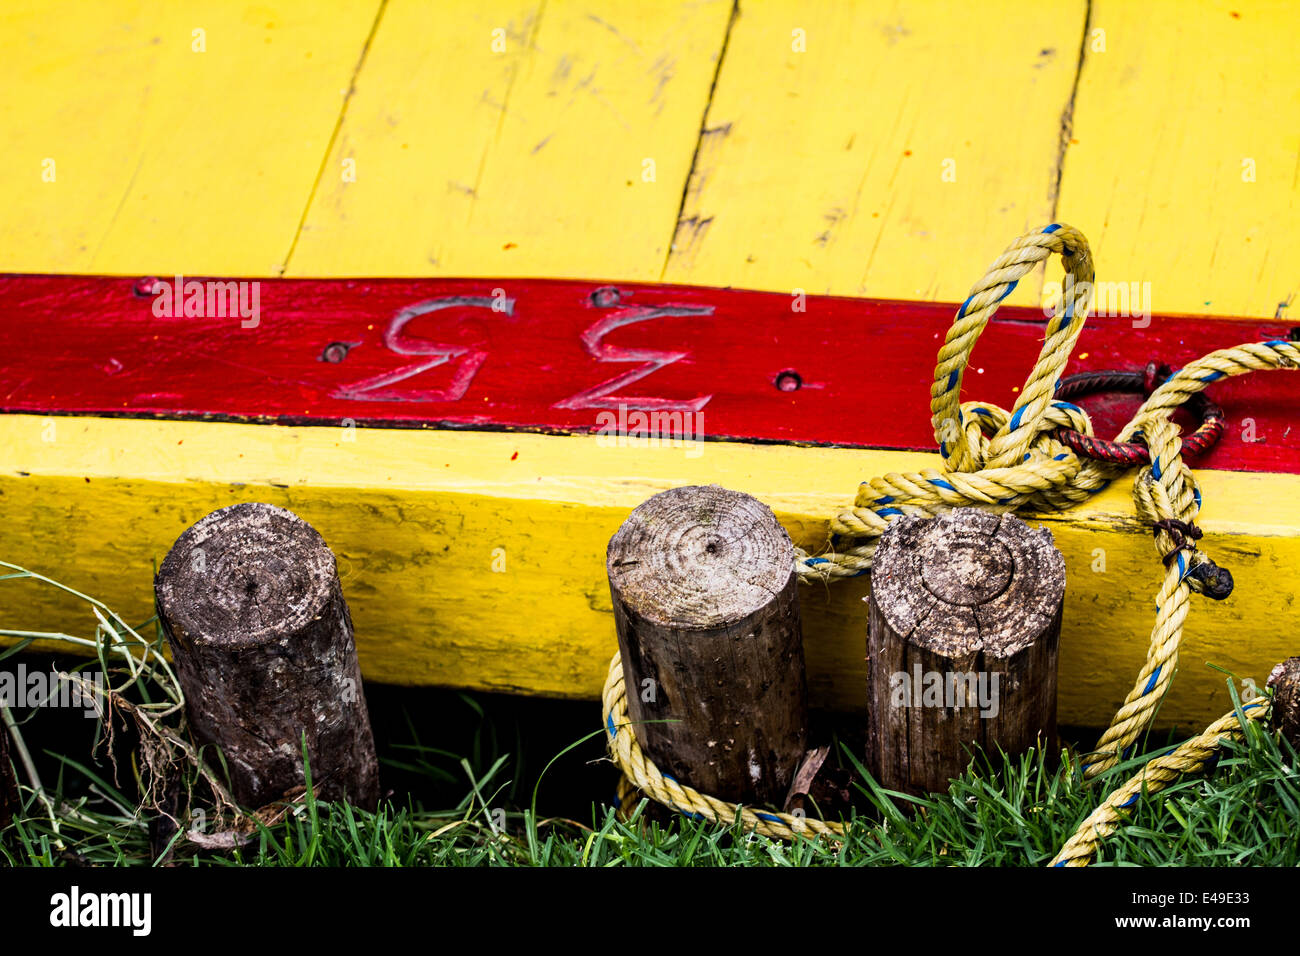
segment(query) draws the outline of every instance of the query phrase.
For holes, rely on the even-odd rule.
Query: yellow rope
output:
[[[826,835],[834,839],[842,839],[843,825],[800,815],[746,807],[705,795],[664,775],[642,751],[633,731],[627,708],[624,679],[620,655],[616,652],[611,661],[602,697],[606,735],[611,756],[628,781],[642,792],[672,809],[716,823],[733,824],[739,814],[746,831],[790,841],[798,836]],[[628,804],[626,789],[620,784],[620,804],[625,808]]]
[[[804,582],[854,576],[868,572],[878,538],[893,519],[905,514],[937,515],[957,507],[978,506],[995,512],[1063,510],[1081,501],[1124,473],[1128,466],[1081,458],[1051,435],[1060,426],[1093,435],[1089,416],[1071,403],[1053,401],[1054,390],[1085,321],[1093,292],[1094,269],[1086,237],[1069,225],[1055,224],[1016,239],[989,268],[959,310],[939,353],[931,393],[932,420],[945,469],[888,475],[862,483],[853,508],[831,520],[832,541],[851,538],[853,545],[817,557],[798,549],[797,571]],[[1150,450],[1151,464],[1137,471],[1133,492],[1137,513],[1150,524],[1168,519],[1191,524],[1200,510],[1200,492],[1190,469],[1182,462],[1179,430],[1170,418],[1176,409],[1215,381],[1257,370],[1300,367],[1300,346],[1282,339],[1215,351],[1179,370],[1152,393],[1116,439],[1124,443],[1140,435]],[[962,377],[979,334],[1021,277],[1054,252],[1062,257],[1066,273],[1063,299],[1047,327],[1040,355],[1010,412],[987,402],[959,402]],[[1156,600],[1157,614],[1144,667],[1084,770],[1090,778],[1115,765],[1149,724],[1174,675],[1191,592],[1204,590],[1196,570],[1213,562],[1193,545],[1182,550],[1167,530],[1158,530],[1154,541],[1160,557],[1170,556]]]
[[[1045,512],[1069,509],[1123,474],[1127,465],[1082,458],[1051,435],[1062,426],[1092,436],[1091,420],[1080,407],[1054,400],[1055,389],[1086,319],[1093,292],[1094,268],[1086,237],[1069,225],[1055,224],[1019,237],[995,260],[958,311],[939,353],[931,393],[932,420],[944,468],[890,474],[861,483],[853,507],[830,520],[831,545],[847,538],[852,544],[817,556],[796,548],[796,572],[803,582],[826,581],[868,573],[878,539],[892,520],[905,514],[938,515],[958,507],[975,506],[995,512]],[[1300,346],[1283,339],[1217,350],[1179,369],[1152,393],[1115,440],[1125,443],[1139,437],[1148,447],[1152,463],[1138,470],[1132,490],[1138,515],[1155,529],[1155,548],[1165,564],[1146,663],[1083,771],[1089,779],[1116,765],[1149,724],[1174,675],[1191,593],[1205,591],[1203,572],[1214,563],[1191,542],[1180,542],[1157,522],[1193,523],[1201,507],[1199,487],[1181,456],[1182,442],[1172,412],[1214,382],[1254,371],[1300,367]],[[1063,297],[1047,326],[1041,353],[1010,411],[986,402],[960,402],[961,380],[978,336],[1020,279],[1052,254],[1061,255],[1066,274]],[[703,795],[662,775],[639,748],[627,719],[621,664],[615,654],[604,696],[606,728],[615,762],[636,787],[667,806],[729,824],[739,811],[746,825],[760,833],[790,839],[795,821],[810,831],[839,836],[838,825],[743,808]],[[1097,840],[1115,828],[1116,812],[1142,788],[1159,789],[1181,772],[1198,769],[1237,719],[1231,714],[1170,755],[1158,759],[1112,795],[1086,822],[1057,858],[1076,866],[1090,858]]]
[[[1081,867],[1087,865],[1094,857],[1098,843],[1120,826],[1123,811],[1134,805],[1142,793],[1152,794],[1160,791],[1183,774],[1199,772],[1225,739],[1240,739],[1243,735],[1242,725],[1235,710],[1214,722],[1200,735],[1184,743],[1167,755],[1151,760],[1136,774],[1110,794],[1106,801],[1089,815],[1052,861],[1051,866]],[[1269,714],[1269,700],[1261,696],[1243,705],[1243,715],[1248,720],[1264,720]]]

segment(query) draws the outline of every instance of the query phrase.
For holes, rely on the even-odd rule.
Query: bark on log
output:
[[[1274,695],[1271,713],[1271,723],[1274,728],[1280,730],[1296,750],[1300,752],[1300,657],[1291,657],[1276,666],[1270,675],[1267,686],[1274,688]]]
[[[609,542],[607,566],[631,718],[641,746],[662,771],[704,793],[733,802],[781,807],[806,748],[807,726],[806,681],[792,543],[769,508],[752,497],[716,486],[689,486],[658,493],[637,508]]]
[[[976,744],[995,756],[997,746],[1014,755],[1036,744],[1056,749],[1057,658],[1065,580],[1064,562],[1046,529],[1033,530],[1012,515],[998,516],[974,509],[960,509],[933,519],[912,516],[896,519],[883,535],[873,560],[868,633],[868,723],[867,767],[884,787],[911,793],[944,792],[969,762],[968,746]]]
[[[8,826],[13,816],[21,807],[21,799],[14,767],[10,755],[10,745],[9,732],[6,726],[0,721],[0,830]]]
[[[158,613],[172,650],[178,677],[187,698],[187,713],[197,741],[220,747],[228,765],[234,797],[247,807],[261,807],[304,785],[301,739],[305,732],[313,782],[323,799],[344,799],[372,810],[379,796],[378,766],[354,643],[352,623],[337,574],[335,559],[318,532],[292,512],[263,503],[237,504],[212,513],[182,533],[164,561],[154,582]]]

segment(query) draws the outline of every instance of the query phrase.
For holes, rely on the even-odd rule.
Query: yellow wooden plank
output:
[[[1193,5],[1169,0],[1135,4],[1114,0],[1095,0],[1076,102],[1073,141],[1065,158],[1060,214],[1088,234],[1099,263],[1098,279],[1149,283],[1154,311],[1271,317],[1300,290],[1300,237],[1293,226],[1300,211],[1300,92],[1294,54],[1300,43],[1300,18],[1294,3],[1211,0]]]
[[[657,280],[677,213],[731,9],[728,0],[647,4],[638,0],[616,0],[594,6],[561,0],[485,4],[464,2],[393,5],[387,10],[291,262],[290,274],[574,276]]]
[[[935,464],[935,455],[707,442],[703,449],[607,447],[594,437],[256,425],[0,415],[0,557],[50,575],[110,603],[130,619],[143,621],[152,614],[151,572],[184,528],[210,511],[237,501],[262,500],[290,508],[315,525],[338,555],[344,590],[352,609],[363,671],[373,680],[595,698],[616,642],[604,567],[606,541],[636,504],[655,492],[678,484],[714,482],[754,494],[769,504],[800,545],[824,543],[827,517],[843,507],[863,477]],[[1296,652],[1295,568],[1300,565],[1298,477],[1202,471],[1204,548],[1236,576],[1236,593],[1223,604],[1194,598],[1178,678],[1160,713],[1161,723],[1203,724],[1230,706],[1220,674],[1204,665],[1208,660],[1262,684],[1272,663]],[[1125,481],[1080,508],[1046,521],[1067,561],[1067,594],[1061,653],[1060,714],[1065,723],[1103,725],[1127,692],[1144,658],[1161,571],[1149,532],[1134,519]],[[866,579],[801,590],[813,704],[848,709],[862,706]],[[29,582],[0,582],[0,628],[86,632],[93,626],[83,611]]]
[[[275,275],[289,251],[378,8],[378,0],[349,0],[331,4],[327,15],[311,0],[262,0],[258,5],[201,0],[189,3],[73,0],[4,4],[0,32],[0,142],[4,143],[4,175],[0,177],[0,269],[8,271]]]
[[[679,227],[664,275],[668,281],[891,298],[961,300],[978,274],[955,263],[969,263],[971,251],[1051,221],[1062,115],[1071,94],[1085,17],[1084,2],[1029,5],[1001,0],[992,3],[846,4],[823,0],[809,4],[745,4],[731,34]],[[1009,302],[1036,305],[1039,281],[1024,281]]]

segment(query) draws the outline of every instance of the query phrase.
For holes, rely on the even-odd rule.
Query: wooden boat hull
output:
[[[849,503],[859,481],[884,472],[936,466],[927,419],[929,368],[953,306],[811,297],[794,313],[791,296],[681,287],[570,282],[503,280],[282,280],[261,282],[259,327],[242,329],[239,316],[162,318],[130,278],[12,277],[0,281],[9,308],[38,320],[0,325],[1,554],[110,602],[131,619],[149,618],[152,569],[182,530],[207,512],[236,501],[261,500],[293,509],[319,529],[337,554],[366,677],[382,681],[594,699],[615,641],[603,560],[607,540],[633,507],[673,484],[716,482],[760,497],[805,548],[825,545],[827,519]],[[1296,569],[1300,567],[1300,444],[1289,434],[1294,382],[1279,373],[1228,382],[1212,391],[1230,417],[1226,436],[1202,463],[1204,547],[1235,574],[1238,590],[1227,603],[1200,602],[1190,623],[1179,678],[1160,720],[1194,723],[1224,709],[1224,677],[1208,661],[1262,683],[1270,666],[1292,650]],[[1159,567],[1149,533],[1134,517],[1127,482],[1119,482],[1074,511],[1045,518],[1066,558],[1068,583],[1061,651],[1060,714],[1065,723],[1103,724],[1126,692],[1145,654]],[[802,589],[811,698],[814,705],[853,711],[864,701],[865,579]],[[1285,323],[1156,317],[1142,330],[1129,317],[1090,318],[1071,370],[1183,361],[1214,346],[1286,333]],[[1041,341],[1042,312],[1008,308],[995,319],[978,349],[968,391],[1008,407]],[[88,620],[51,592],[20,582],[6,585],[6,627],[84,631]],[[621,436],[602,427],[640,412],[700,415],[700,435]],[[1099,422],[1115,421],[1136,399],[1111,397],[1094,404]],[[412,316],[412,305],[451,302]]]

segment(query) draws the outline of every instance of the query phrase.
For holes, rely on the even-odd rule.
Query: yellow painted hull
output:
[[[372,680],[596,699],[616,641],[604,568],[605,544],[632,508],[653,493],[678,484],[714,482],[753,494],[772,507],[798,544],[815,547],[825,541],[828,517],[843,507],[861,477],[932,465],[935,455],[710,442],[698,450],[607,447],[593,437],[94,419],[0,417],[0,442],[14,468],[0,476],[0,497],[6,514],[0,544],[8,558],[109,602],[130,620],[151,616],[152,571],[184,528],[210,511],[237,501],[260,500],[290,508],[316,526],[337,554],[346,597],[353,611],[363,673]],[[1295,651],[1294,569],[1300,567],[1300,507],[1295,476],[1203,471],[1205,547],[1237,577],[1236,595],[1222,604],[1199,599],[1188,622],[1180,673],[1159,722],[1202,723],[1229,705],[1223,674],[1206,666],[1208,661],[1263,684],[1272,665]],[[1044,518],[1066,559],[1067,592],[1060,661],[1060,719],[1066,724],[1103,725],[1123,699],[1145,656],[1161,569],[1150,536],[1133,517],[1127,488],[1117,485],[1063,517]],[[814,705],[845,710],[860,709],[865,697],[865,579],[802,591],[810,691]],[[6,583],[0,614],[8,627],[86,633],[93,625],[82,608],[33,582]],[[56,440],[43,440],[52,420]]]

